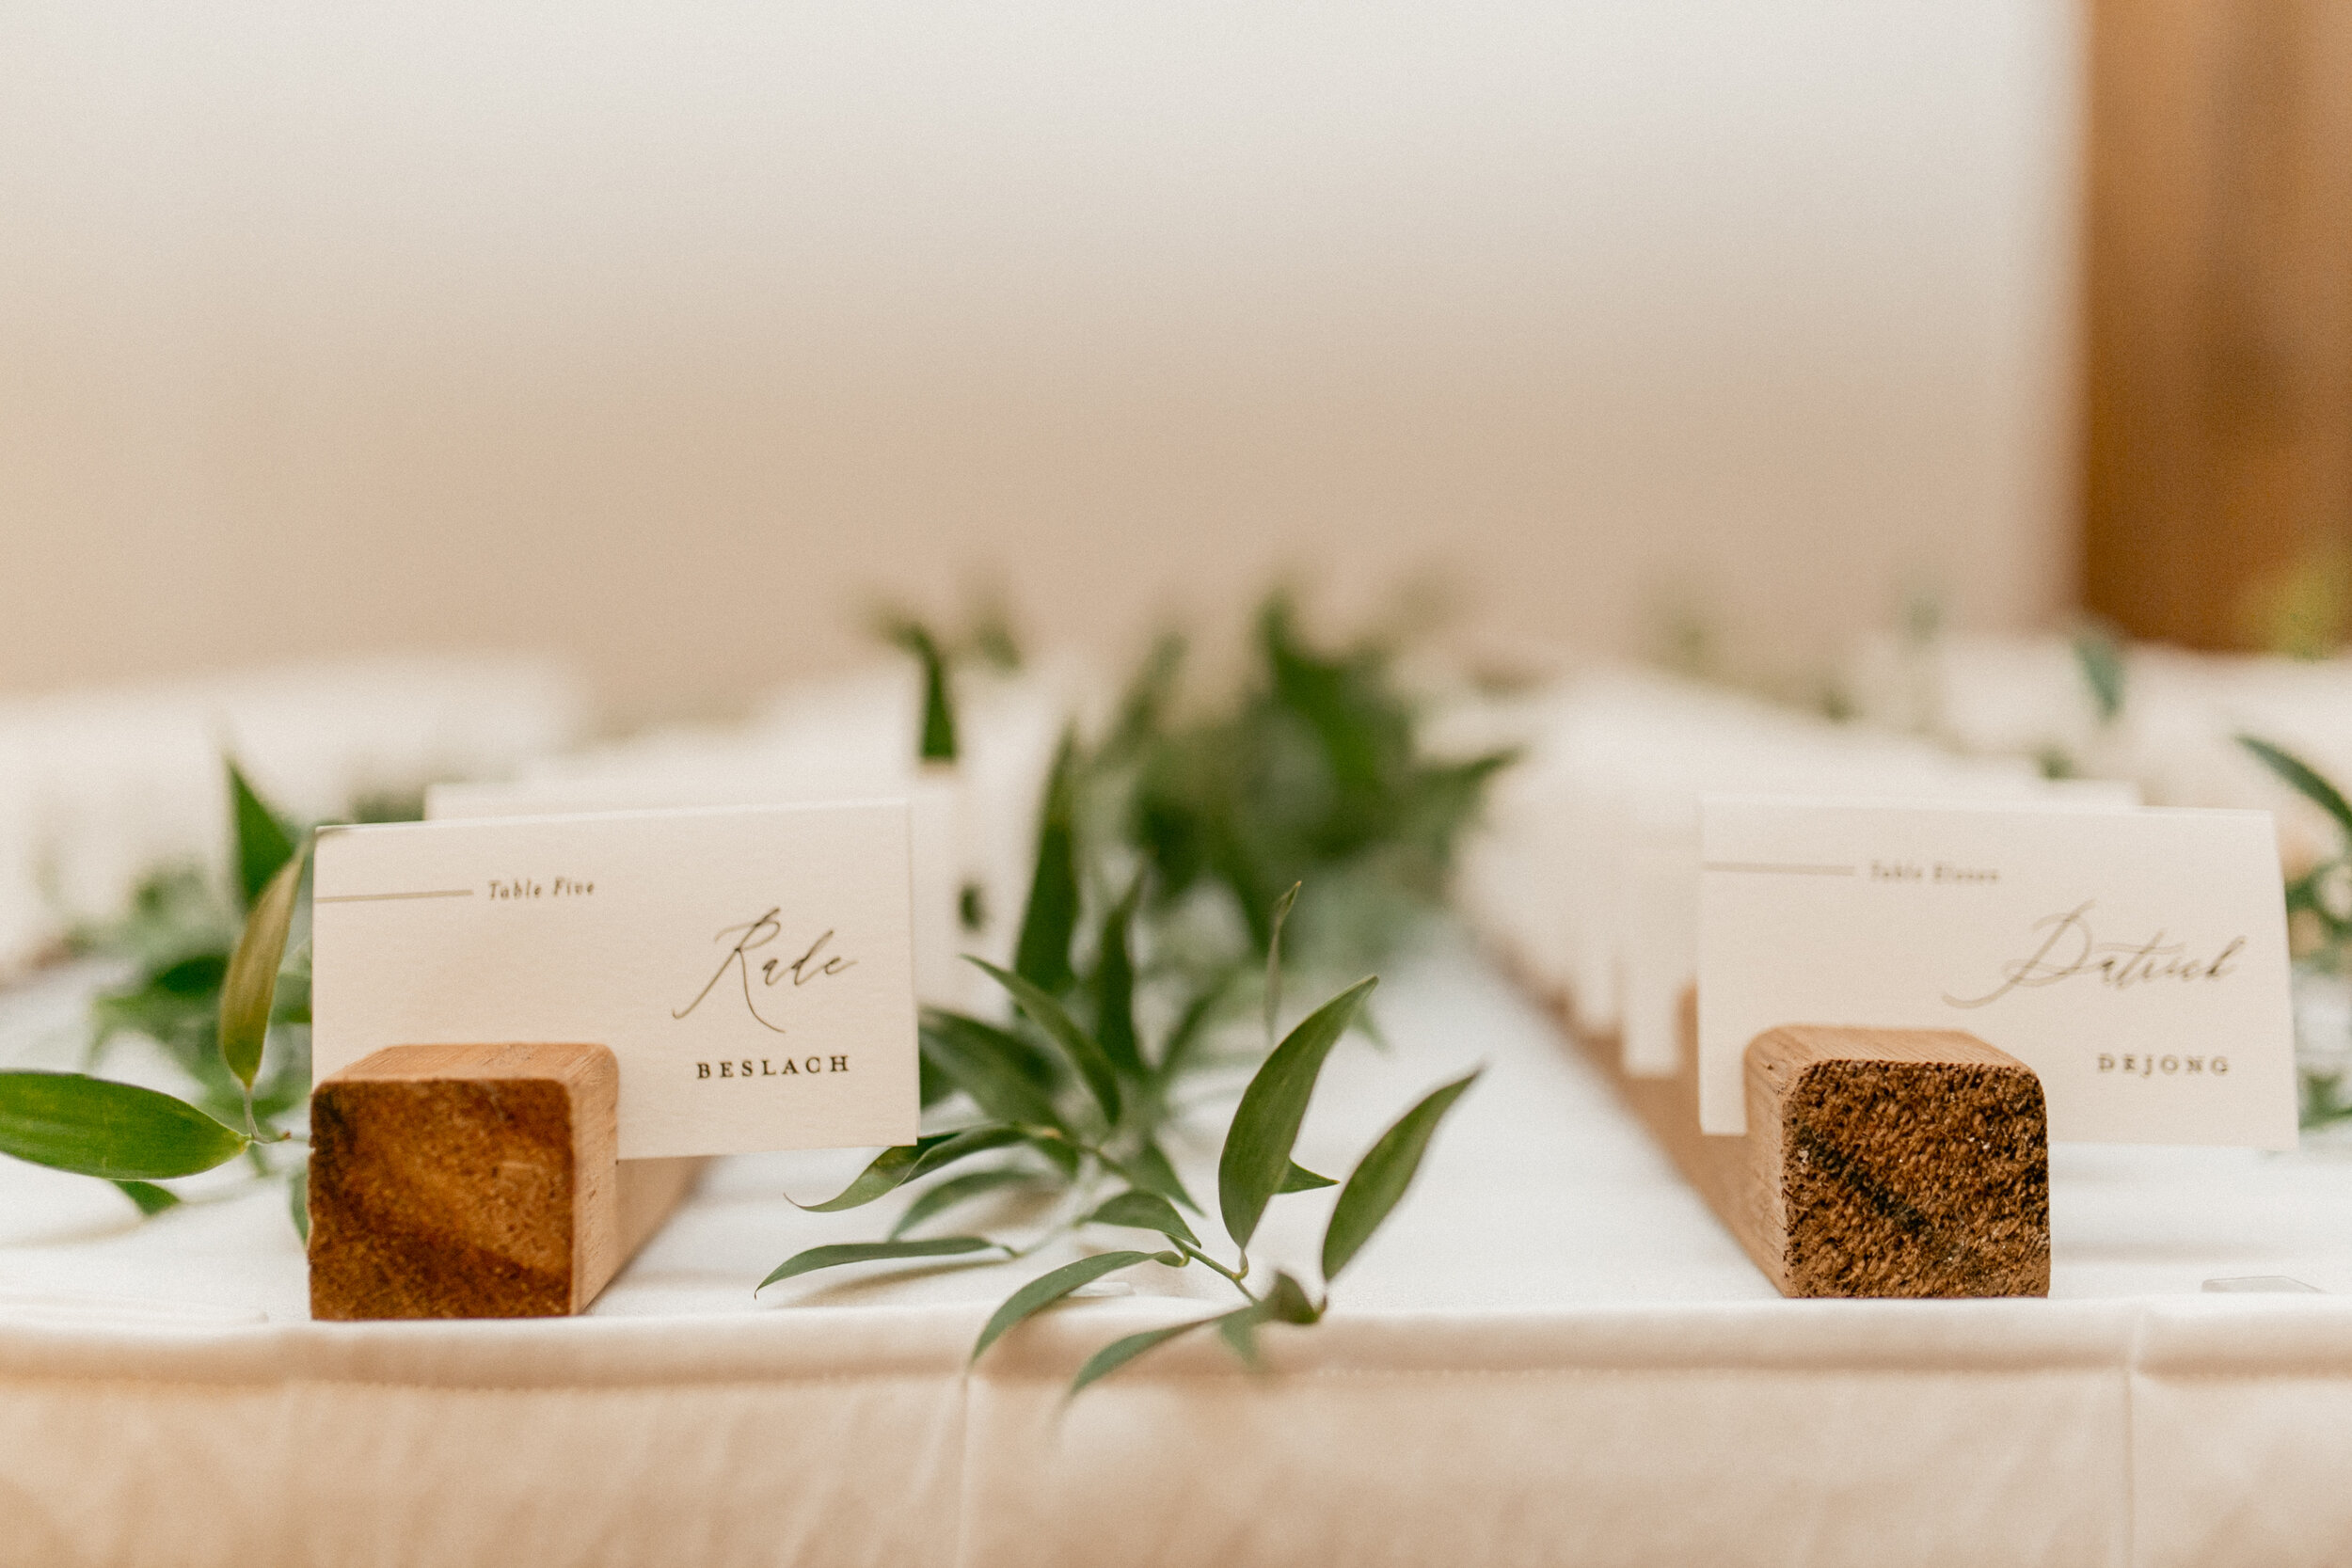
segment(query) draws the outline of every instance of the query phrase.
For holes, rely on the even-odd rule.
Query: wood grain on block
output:
[[[403,1045],[381,1050],[321,1083],[313,1095],[310,1249],[312,1316],[322,1319],[471,1318],[565,1315],[582,1310],[688,1192],[701,1160],[616,1161],[618,1067],[608,1048],[591,1044]]]
[[[2026,1065],[1964,1032],[1788,1025],[1757,1037],[1745,1053],[1750,1151],[1728,1220],[1778,1289],[1789,1296],[1996,1296],[2046,1294],[2050,1262],[2047,1118],[2040,1081]]]
[[[1678,1067],[1671,1078],[1626,1075],[1616,1036],[1577,1030],[1566,997],[1540,991],[1588,1060],[1606,1076],[1680,1173],[1776,1287],[1790,1295],[1978,1296],[2047,1293],[2049,1254],[2046,1121],[2038,1081],[2023,1064],[1971,1037],[1941,1031],[1799,1030],[1794,1033],[1858,1051],[1854,1072],[1829,1072],[1817,1085],[1827,1115],[1805,1118],[1815,1145],[1797,1168],[1797,1267],[1791,1269],[1788,1175],[1782,1152],[1787,1116],[1759,1115],[1751,1100],[1749,1133],[1739,1137],[1705,1135],[1697,1119],[1696,992],[1686,989],[1680,1010]],[[1855,1146],[1830,1142],[1865,1105],[1885,1123]],[[1926,1177],[1951,1181],[1955,1190],[1895,1203],[1904,1182]],[[1936,1073],[1938,1041],[1966,1040],[1969,1051]],[[1795,1079],[1799,1060],[1773,1049],[1773,1070]],[[1891,1235],[1901,1239],[1871,1263],[1860,1248],[1881,1248]],[[1831,1150],[1848,1155],[1832,1175]]]

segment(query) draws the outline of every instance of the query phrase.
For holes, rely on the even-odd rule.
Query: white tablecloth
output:
[[[967,1370],[973,1334],[1019,1276],[1008,1268],[842,1271],[750,1295],[770,1266],[802,1245],[879,1235],[890,1210],[803,1215],[776,1195],[824,1193],[852,1156],[727,1160],[584,1320],[499,1323],[310,1324],[300,1254],[276,1191],[183,1209],[139,1227],[101,1185],[9,1164],[0,1179],[0,1563],[549,1563],[1330,1564],[1429,1563],[2318,1563],[2352,1561],[2352,1304],[2341,1295],[2201,1294],[2208,1277],[2278,1275],[2352,1293],[2352,1163],[2322,1153],[2061,1148],[2053,1164],[2054,1293],[2048,1302],[1782,1302],[1536,1010],[1468,953],[1452,947],[1401,970],[1378,1002],[1392,1055],[1357,1039],[1335,1055],[1300,1147],[1304,1164],[1341,1170],[1414,1094],[1476,1060],[1490,1070],[1439,1138],[1414,1196],[1340,1286],[1334,1319],[1313,1331],[1269,1331],[1271,1372],[1245,1374],[1213,1343],[1181,1343],[1065,1404],[1061,1389],[1084,1354],[1124,1331],[1205,1310],[1202,1272],[1151,1271],[1133,1295],[1078,1302],[1018,1332]],[[1328,1193],[1283,1199],[1262,1251],[1269,1259],[1310,1265]]]

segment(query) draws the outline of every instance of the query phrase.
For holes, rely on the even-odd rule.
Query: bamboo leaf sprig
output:
[[[918,755],[925,763],[953,763],[960,751],[952,689],[953,667],[961,661],[976,660],[1002,672],[1017,671],[1025,660],[1005,606],[991,597],[977,602],[966,629],[960,638],[942,637],[910,612],[898,608],[882,609],[874,618],[880,637],[915,657],[924,682]]]
[[[1006,1022],[926,1007],[919,1026],[927,1111],[956,1122],[877,1158],[838,1195],[806,1208],[839,1212],[925,1182],[881,1240],[804,1248],[775,1267],[756,1289],[832,1267],[898,1261],[989,1267],[1123,1229],[1154,1239],[1091,1252],[1030,1279],[1001,1303],[974,1343],[975,1361],[1012,1328],[1105,1277],[1144,1264],[1205,1270],[1235,1297],[1223,1312],[1115,1340],[1085,1362],[1072,1393],[1189,1332],[1207,1327],[1253,1365],[1262,1328],[1319,1323],[1333,1287],[1404,1198],[1439,1126],[1478,1074],[1435,1088],[1395,1120],[1341,1182],[1300,1166],[1295,1148],[1323,1071],[1350,1028],[1370,1032],[1371,977],[1345,987],[1278,1036],[1291,928],[1310,878],[1338,884],[1316,951],[1372,958],[1438,894],[1453,842],[1507,754],[1434,765],[1418,752],[1415,708],[1389,678],[1389,650],[1373,643],[1333,656],[1309,647],[1279,597],[1259,619],[1260,670],[1230,709],[1180,718],[1174,698],[1183,648],[1170,639],[1155,648],[1095,746],[1065,735],[1041,794],[1035,865],[1010,968],[974,958],[1008,999]],[[1168,1137],[1204,1105],[1227,1100],[1233,1059],[1221,1047],[1241,1017],[1254,966],[1265,1043],[1221,1137],[1214,1226],[1166,1154]],[[1312,1284],[1249,1256],[1270,1206],[1290,1194],[1339,1186]],[[1012,1196],[1031,1200],[1019,1234],[919,1234],[970,1206]],[[938,638],[892,633],[926,668],[926,737],[955,727]],[[1243,947],[1200,942],[1195,916],[1204,895],[1235,911]],[[1139,1022],[1147,997],[1165,1024],[1148,1032]],[[1375,911],[1371,921],[1331,918],[1350,906]]]
[[[1263,602],[1253,631],[1254,668],[1234,700],[1186,712],[1177,701],[1185,649],[1180,639],[1165,639],[1134,680],[1099,760],[1121,847],[1150,870],[1152,911],[1166,915],[1204,888],[1215,890],[1248,925],[1256,953],[1269,951],[1274,911],[1284,889],[1305,885],[1293,932],[1313,955],[1377,958],[1422,911],[1442,901],[1455,842],[1476,815],[1489,781],[1518,754],[1506,750],[1458,759],[1432,757],[1420,746],[1421,706],[1394,675],[1398,648],[1378,637],[1331,650],[1310,642],[1292,599],[1278,594]]]
[[[2285,895],[2289,915],[2303,915],[2317,923],[2326,947],[2340,948],[2352,942],[2352,802],[2316,768],[2288,750],[2250,735],[2239,735],[2237,743],[2280,780],[2325,813],[2339,831],[2338,853],[2321,861],[2286,883]]]
[[[762,1280],[759,1289],[811,1272],[844,1264],[961,1258],[991,1262],[1017,1259],[1090,1227],[1156,1232],[1166,1246],[1100,1252],[1051,1269],[1019,1288],[991,1317],[973,1347],[975,1361],[1010,1328],[1105,1276],[1147,1262],[1181,1269],[1198,1264],[1229,1284],[1240,1304],[1215,1316],[1116,1340],[1092,1355],[1072,1383],[1073,1393],[1190,1330],[1213,1325],[1237,1353],[1255,1363],[1257,1331],[1266,1323],[1313,1324],[1328,1310],[1330,1286],[1389,1217],[1411,1184],[1439,1123],[1479,1075],[1475,1071],[1431,1091],[1381,1135],[1347,1177],[1322,1239],[1320,1293],[1280,1269],[1256,1287],[1248,1248],[1271,1203],[1280,1196],[1336,1184],[1295,1164],[1295,1145],[1324,1066],[1377,982],[1366,977],[1326,1002],[1279,1040],[1250,1079],[1226,1133],[1218,1164],[1218,1208],[1233,1255],[1229,1263],[1209,1249],[1178,1207],[1200,1209],[1160,1153],[1144,1107],[1154,1102],[1147,1093],[1120,1094],[1122,1076],[1143,1091],[1154,1069],[1122,1074],[1092,1034],[1049,995],[1011,972],[983,965],[1062,1051],[1071,1075],[1085,1082],[1088,1115],[965,1128],[883,1151],[840,1195],[808,1209],[829,1212],[862,1206],[968,1157],[1018,1146],[1043,1157],[1033,1167],[1002,1166],[961,1176],[930,1190],[882,1242],[818,1246],[793,1255]],[[1020,1245],[977,1234],[912,1239],[903,1232],[956,1204],[1010,1185],[1052,1185],[1088,1196],[1079,1212]],[[1006,1075],[1020,1076],[1020,1063],[1000,1061]]]
[[[152,1040],[195,1085],[193,1102],[217,1119],[243,1124],[249,1101],[256,1127],[268,1128],[298,1110],[309,1095],[310,994],[307,942],[278,956],[264,1030],[256,1041],[249,1014],[240,1014],[236,1027],[249,1031],[223,1046],[224,992],[233,954],[250,913],[270,893],[272,880],[288,863],[302,864],[304,835],[258,794],[233,762],[225,765],[230,800],[230,873],[224,890],[192,868],[167,868],[145,879],[122,921],[77,934],[76,946],[87,953],[131,959],[133,978],[93,999],[87,1068],[97,1069],[121,1037],[137,1036]],[[242,1060],[260,1040],[272,1045],[248,1084],[231,1063],[232,1052]],[[297,887],[289,887],[289,933],[305,919]]]
[[[2300,950],[2295,964],[2297,984],[2308,984],[2317,977],[2342,978],[2352,972],[2352,801],[2316,768],[2283,746],[2243,733],[2236,737],[2240,746],[2280,780],[2330,818],[2338,832],[2337,850],[2285,883],[2285,906]],[[2352,1121],[2352,1089],[2341,1069],[2331,1069],[2308,1059],[2298,1063],[2300,1125],[2312,1128]],[[2343,1058],[2352,1041],[2334,1041],[2311,1053],[2321,1061]],[[2305,1026],[2298,1017],[2298,1037]]]
[[[307,1046],[307,972],[291,997],[279,981],[307,855],[307,843],[261,800],[232,762],[228,767],[233,830],[236,887],[246,910],[231,941],[218,943],[202,924],[185,922],[186,896],[169,877],[149,884],[134,918],[145,917],[151,928],[195,927],[190,951],[168,943],[148,959],[133,986],[100,997],[94,1006],[93,1058],[118,1034],[130,1029],[151,1036],[185,1068],[199,1085],[199,1102],[87,1073],[32,1070],[0,1071],[0,1154],[118,1183],[144,1216],[161,1212],[180,1200],[156,1181],[198,1174],[298,1138],[274,1120],[300,1101],[309,1077],[307,1050],[289,1050],[268,1081],[261,1073],[274,1024]],[[294,1204],[297,1228],[305,1225],[300,1201]]]

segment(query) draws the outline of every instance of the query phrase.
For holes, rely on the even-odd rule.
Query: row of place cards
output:
[[[632,1158],[905,1144],[915,1138],[918,1106],[909,811],[904,800],[801,806],[627,812],[326,829],[319,835],[314,888],[314,1070],[324,1077],[389,1044],[578,1041],[610,1046],[621,1064],[620,1155]],[[2042,1079],[2054,1139],[2292,1148],[2296,1123],[2286,934],[2273,829],[2265,813],[1901,804],[1708,796],[1701,806],[1699,963],[1700,1119],[1708,1133],[1745,1132],[1744,1049],[1761,1032],[1789,1022],[1963,1029],[2026,1063]]]

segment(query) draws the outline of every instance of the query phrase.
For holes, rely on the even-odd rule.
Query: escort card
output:
[[[321,829],[317,842],[313,926],[313,1076],[322,1078],[388,1044],[596,1042],[619,1059],[619,1153],[623,1159],[913,1143],[918,1113],[907,806],[896,801],[738,809],[662,811]]]
[[[2127,812],[1907,806],[1712,796],[1703,801],[1699,1003],[1700,1120],[1709,1134],[1745,1132],[1744,1050],[1756,1035],[1786,1022],[1963,1029],[2026,1063],[2042,1080],[2053,1140],[2295,1147],[2296,1116],[2287,942],[2275,832],[2267,812],[2153,810]]]

